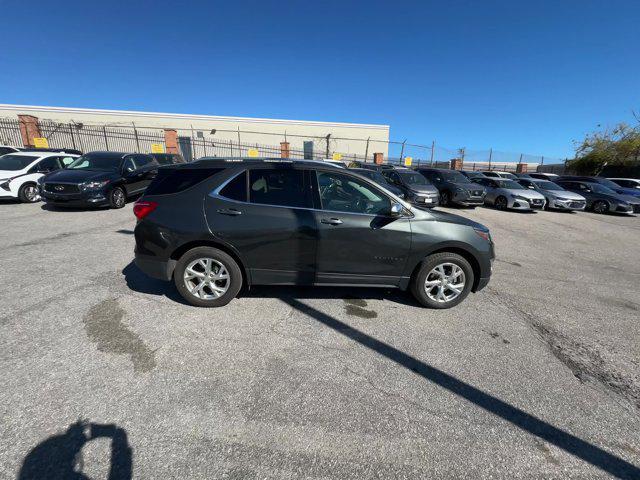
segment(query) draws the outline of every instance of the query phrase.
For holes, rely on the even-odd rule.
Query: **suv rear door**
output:
[[[225,182],[208,195],[205,203],[206,217],[213,235],[236,249],[250,272],[252,284],[310,284],[314,281],[317,234],[311,209],[313,205],[307,171],[287,165],[269,165],[244,170]]]
[[[316,284],[347,284],[398,285],[411,247],[411,229],[409,217],[390,217],[389,213],[392,200],[372,185],[342,171],[317,170],[310,172],[314,191],[315,208],[313,215],[318,234]]]

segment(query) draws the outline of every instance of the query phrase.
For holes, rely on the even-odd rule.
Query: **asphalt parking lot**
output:
[[[0,478],[54,478],[45,468],[64,470],[75,452],[82,449],[84,472],[92,478],[106,478],[109,467],[120,478],[192,478],[590,478],[640,478],[640,217],[541,212],[533,214],[501,212],[490,209],[454,210],[490,226],[498,256],[490,286],[450,311],[420,309],[408,293],[371,289],[254,288],[222,309],[200,309],[183,304],[172,285],[146,278],[131,263],[134,243],[131,204],[122,210],[80,211],[47,211],[39,204],[1,203],[0,208]],[[97,440],[83,441],[91,428],[74,428],[77,421],[104,426],[91,429]]]

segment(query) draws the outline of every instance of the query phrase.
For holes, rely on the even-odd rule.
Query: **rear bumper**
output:
[[[161,260],[156,257],[153,257],[136,253],[134,262],[138,268],[150,277],[162,280],[168,281],[172,279],[174,268],[175,270],[176,261],[171,259],[167,260]]]

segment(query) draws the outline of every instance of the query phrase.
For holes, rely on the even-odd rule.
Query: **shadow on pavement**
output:
[[[132,260],[122,271],[127,285],[131,290],[141,293],[162,296],[164,296],[176,302],[184,305],[191,306],[179,295],[172,281],[165,281],[149,277],[137,267]]]
[[[627,461],[544,421],[487,393],[401,351],[377,339],[293,298],[287,298],[282,300],[302,313],[311,317],[340,334],[372,350],[429,381],[483,409],[505,420],[527,432],[618,478],[625,479],[640,479],[640,469]]]
[[[38,480],[42,479],[57,480],[83,480],[89,478],[80,471],[84,464],[82,459],[81,450],[89,442],[97,438],[111,438],[111,452],[109,473],[108,480],[128,480],[132,478],[133,458],[132,450],[128,442],[126,431],[112,424],[98,424],[79,421],[68,427],[64,433],[54,435],[46,439],[33,448],[27,455],[24,460],[17,478],[21,480]]]

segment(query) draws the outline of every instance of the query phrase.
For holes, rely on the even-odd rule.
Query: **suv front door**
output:
[[[348,174],[334,171],[318,170],[310,173],[314,191],[315,209],[313,213],[318,234],[316,269],[316,284],[345,284],[398,285],[410,251],[411,241],[411,230],[409,216],[390,217],[391,199],[372,185]]]

